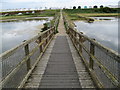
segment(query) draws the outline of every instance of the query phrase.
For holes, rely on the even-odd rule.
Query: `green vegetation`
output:
[[[43,29],[42,27],[42,31],[40,32],[44,32],[44,31],[49,29],[50,27],[47,26],[51,23],[45,23]]]
[[[59,19],[60,15],[58,11],[54,16],[54,19],[49,22],[45,23],[43,29],[42,27],[42,32],[47,30],[51,27],[53,27],[56,23],[56,33],[58,33],[57,26],[58,28]]]
[[[111,8],[105,7],[103,8],[97,8],[83,9],[65,9],[63,10],[67,13],[120,13],[120,8]]]
[[[39,13],[24,13],[20,15],[14,14],[16,15],[9,15],[0,17],[0,20],[13,19],[22,19],[30,17],[52,17],[50,16],[54,17],[57,12],[59,12],[59,10],[44,10],[43,12]]]
[[[67,13],[67,14],[71,20],[87,20],[89,22],[95,21],[91,18],[89,17],[101,17],[108,16],[106,17],[111,16],[117,17],[115,16],[120,16],[118,13],[119,11],[120,13],[120,8],[111,8],[105,7],[103,8],[99,8],[85,9],[66,9],[62,10],[66,13]]]

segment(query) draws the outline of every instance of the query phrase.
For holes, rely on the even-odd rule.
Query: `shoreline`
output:
[[[94,21],[94,19],[90,17],[117,17],[115,18],[120,17],[120,15],[116,13],[78,13],[74,14],[76,13],[73,13],[69,14],[71,13],[66,13],[68,16],[70,20],[75,21],[81,20],[82,21],[90,21],[88,20],[93,21]]]

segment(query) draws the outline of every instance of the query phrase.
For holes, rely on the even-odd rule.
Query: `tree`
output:
[[[76,9],[76,6],[74,6],[73,9]]]
[[[104,7],[103,10],[103,12],[108,13],[112,13],[114,11],[112,9],[108,7]]]
[[[81,6],[78,6],[78,9],[81,9]]]
[[[103,8],[103,5],[101,5],[100,8]]]
[[[94,7],[95,8],[97,8],[96,4]]]

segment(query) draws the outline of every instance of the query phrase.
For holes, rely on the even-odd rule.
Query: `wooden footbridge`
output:
[[[66,16],[61,13],[60,16],[56,17],[56,20],[54,26],[44,32],[39,34],[33,38],[29,40],[24,42],[20,45],[4,53],[0,56],[1,58],[0,64],[2,69],[1,70],[1,83],[0,81],[1,88],[55,88],[120,88],[120,56],[119,54],[112,51],[103,46],[93,39],[91,39],[86,36],[80,32],[78,32],[71,27],[68,20],[67,21]],[[57,28],[59,33],[56,34],[56,30]]]

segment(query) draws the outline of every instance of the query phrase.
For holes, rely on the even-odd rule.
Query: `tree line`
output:
[[[119,13],[120,11],[120,9],[118,8],[114,8],[104,7],[102,4],[98,9],[98,6],[96,5],[94,6],[92,7],[94,8],[87,8],[87,5],[85,8],[84,6],[84,11],[85,9],[94,10],[95,12],[99,12],[110,13]],[[73,6],[73,11],[75,9],[79,9],[83,10],[81,7],[82,6],[75,7],[77,6]]]

